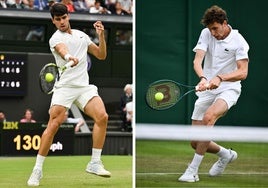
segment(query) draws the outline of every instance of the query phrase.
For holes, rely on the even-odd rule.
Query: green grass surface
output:
[[[241,187],[268,187],[268,147],[267,143],[260,143],[218,142],[225,147],[231,147],[238,152],[238,159],[232,163],[229,164],[223,174],[218,177],[209,177],[208,172],[210,168],[217,159],[217,156],[210,154],[206,154],[199,169],[199,175],[200,181],[193,183],[185,183],[177,181],[178,177],[183,173],[192,159],[194,152],[190,147],[189,142],[173,141],[152,141],[136,140],[136,187],[196,187],[194,188],[203,187],[226,187],[230,188]]]
[[[132,156],[103,156],[102,159],[106,169],[112,173],[112,178],[105,178],[90,174],[85,172],[86,166],[91,156],[66,156],[62,157],[58,156],[49,156],[46,160],[44,166],[43,173],[43,177],[40,183],[40,187],[51,188],[74,188],[93,187],[126,188],[132,188]],[[35,162],[35,157],[0,157],[0,187],[7,188],[17,188],[28,187],[26,183],[30,175]]]

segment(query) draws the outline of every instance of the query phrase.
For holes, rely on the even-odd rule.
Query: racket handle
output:
[[[61,71],[65,71],[66,69],[71,67],[74,63],[74,61],[70,60],[72,61],[70,61],[67,63],[62,67],[61,66]]]
[[[207,89],[209,87],[209,83],[206,83],[205,86]],[[196,92],[198,89],[199,91],[199,86],[198,85],[196,86],[195,87]]]
[[[75,62],[71,60],[70,62],[69,60],[69,62],[65,64],[65,69],[70,68],[74,63]]]

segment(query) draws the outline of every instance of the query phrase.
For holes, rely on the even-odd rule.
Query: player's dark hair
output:
[[[61,3],[57,3],[53,5],[50,10],[51,16],[53,19],[54,17],[55,16],[61,16],[65,14],[68,14],[68,11],[67,6]]]
[[[214,23],[215,22],[222,24],[225,20],[228,21],[227,15],[226,11],[219,7],[220,6],[215,5],[211,7],[206,10],[201,21],[201,23],[205,26],[207,26]]]

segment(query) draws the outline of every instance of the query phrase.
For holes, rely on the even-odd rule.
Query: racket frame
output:
[[[66,69],[70,68],[74,63],[73,61],[69,61],[69,62],[64,65],[65,66],[60,67],[58,66],[54,63],[49,63],[43,66],[39,74],[39,82],[40,88],[42,92],[48,94],[48,95],[53,93],[54,89],[54,85],[60,78],[60,77]],[[54,70],[56,70],[56,74],[53,74],[54,78],[55,79],[51,82],[47,82],[44,77],[45,77],[44,73],[45,72],[43,71],[49,67],[53,67],[57,68]],[[42,82],[46,84],[52,84],[53,84],[53,85],[49,91],[47,91],[43,88],[42,84],[43,86]]]
[[[168,79],[162,79],[151,83],[148,87],[147,90],[145,98],[147,105],[152,109],[157,110],[159,111],[168,109],[172,107],[176,104],[184,97],[190,93],[198,90],[198,86],[193,86],[187,85]],[[160,104],[166,101],[157,101],[156,100],[154,97],[156,92],[162,92],[157,90],[156,90],[153,92],[149,93],[151,88],[154,86],[161,85],[162,81],[164,86],[164,82],[169,82],[173,84],[178,87],[179,96],[178,96],[174,98],[173,95],[170,97],[173,97],[173,102],[171,102],[171,104],[162,105],[166,107],[157,108],[156,105],[152,105],[156,103],[158,104]],[[189,89],[186,92],[182,93],[180,92],[183,90],[182,87],[185,89]],[[155,101],[151,102],[149,102],[153,100]],[[165,97],[165,93],[163,93],[164,95]],[[174,95],[176,95],[175,93]],[[165,98],[163,99],[165,100]]]

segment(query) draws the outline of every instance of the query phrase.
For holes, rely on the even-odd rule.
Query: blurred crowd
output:
[[[69,117],[69,113],[67,110],[65,114],[64,121],[66,123],[71,123],[76,124],[75,127],[75,132],[79,132],[81,127],[82,126],[86,123],[85,122],[82,118],[77,118]],[[35,123],[37,122],[34,118],[33,116],[34,112],[32,109],[28,108],[27,109],[26,108],[22,117],[19,121],[21,123]],[[0,110],[0,123],[3,123],[8,122],[6,118],[6,114],[5,113],[3,110]]]
[[[66,5],[67,6],[70,13],[78,12],[82,13],[99,14],[103,14],[126,15],[132,15],[133,9],[133,1],[131,0],[0,0],[0,9],[18,9],[31,10],[48,11],[53,4],[58,3],[62,3]]]

